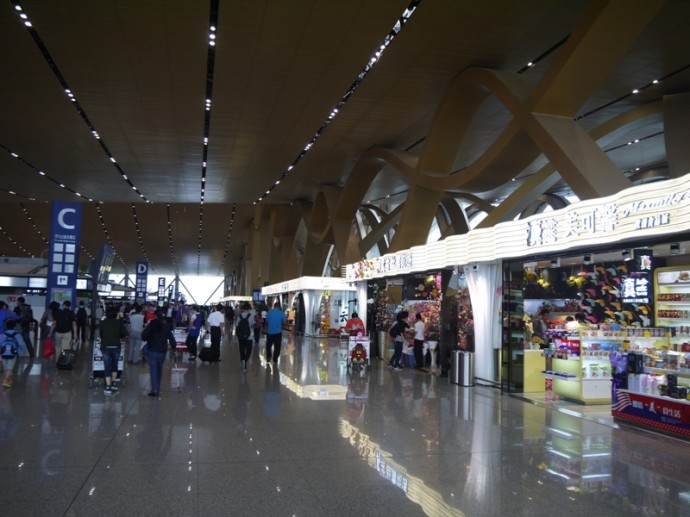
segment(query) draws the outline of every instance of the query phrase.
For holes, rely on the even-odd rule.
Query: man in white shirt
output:
[[[225,318],[222,304],[217,304],[214,311],[208,316],[207,322],[210,328],[212,357],[215,361],[220,361],[220,346],[221,340],[224,334]]]

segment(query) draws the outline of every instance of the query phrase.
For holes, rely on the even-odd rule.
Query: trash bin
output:
[[[458,350],[451,351],[451,360],[449,376],[449,382],[455,384],[459,384],[460,380],[460,370],[462,361],[461,356],[462,351]]]
[[[385,360],[388,358],[386,356],[388,340],[388,333],[384,331],[379,331],[377,336],[378,340],[378,349],[379,357],[381,360]]]
[[[473,353],[464,351],[457,350],[452,352],[451,363],[451,373],[450,382],[467,387],[474,385],[474,364]]]

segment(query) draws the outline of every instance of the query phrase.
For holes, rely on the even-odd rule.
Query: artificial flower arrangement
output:
[[[414,294],[415,299],[438,299],[441,289],[441,279],[440,275],[429,275],[423,280],[425,281],[419,283],[416,288]]]
[[[378,294],[376,308],[375,319],[375,323],[377,331],[386,331],[393,325],[393,314],[388,310],[388,306],[391,302],[388,292],[384,289],[381,289]]]

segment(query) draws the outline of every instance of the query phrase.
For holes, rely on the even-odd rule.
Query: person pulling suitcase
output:
[[[105,395],[110,395],[118,391],[118,364],[121,353],[122,342],[128,335],[127,329],[121,320],[117,319],[118,312],[115,307],[108,307],[106,310],[106,318],[100,325],[101,350],[103,355],[105,383],[104,392]]]

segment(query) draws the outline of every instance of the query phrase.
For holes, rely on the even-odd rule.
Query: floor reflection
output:
[[[207,364],[180,361],[177,372],[166,362],[161,397],[148,397],[148,370],[142,365],[127,368],[127,385],[116,395],[106,398],[99,383],[90,388],[89,348],[80,352],[73,372],[58,372],[51,360],[20,361],[14,388],[0,393],[0,468],[8,485],[0,499],[7,514],[79,515],[98,505],[124,504],[123,512],[138,514],[146,505],[175,503],[172,515],[227,515],[229,507],[243,509],[234,514],[307,515],[393,513],[404,515],[568,515],[598,514],[690,515],[690,448],[687,443],[622,427],[618,429],[570,412],[517,400],[485,387],[462,388],[427,372],[413,370],[391,371],[378,359],[360,372],[348,367],[346,342],[335,339],[296,339],[286,335],[278,364],[266,364],[262,346],[255,346],[247,371],[241,372],[236,342],[223,342],[221,363]],[[133,485],[150,486],[154,481],[167,487],[162,495],[149,497],[150,490],[134,494],[121,504],[118,496]],[[220,506],[207,507],[208,501],[217,501]],[[237,489],[228,495],[228,482]],[[253,496],[259,486],[263,497]]]

